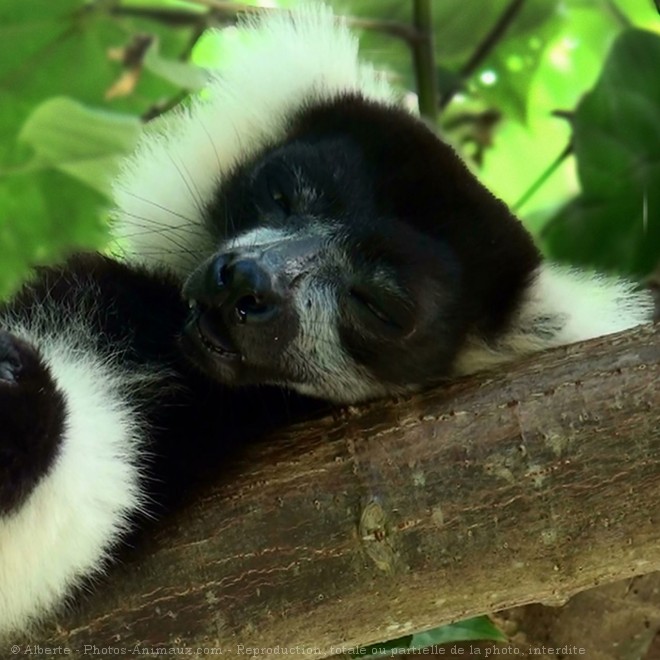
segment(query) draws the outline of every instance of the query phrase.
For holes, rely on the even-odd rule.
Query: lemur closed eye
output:
[[[316,400],[349,403],[427,387],[538,350],[628,328],[652,319],[652,299],[629,283],[546,264],[526,231],[505,205],[483,187],[450,148],[421,121],[399,107],[386,81],[357,59],[358,41],[323,7],[292,14],[276,14],[250,23],[258,38],[237,44],[232,62],[191,109],[167,116],[150,129],[115,185],[115,228],[123,254],[113,259],[97,254],[81,255],[60,266],[42,270],[0,312],[0,634],[14,634],[56,610],[78,584],[101,571],[129,532],[170,504],[182,485],[194,480],[211,455],[217,466],[237,447],[321,405]]]

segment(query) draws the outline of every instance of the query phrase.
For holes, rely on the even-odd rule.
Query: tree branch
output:
[[[435,59],[431,0],[413,0],[413,11],[414,25],[420,37],[412,45],[412,49],[420,115],[435,125],[437,121],[438,111],[438,83]]]
[[[78,611],[41,635],[46,642],[83,650],[85,643],[103,647],[216,647],[226,656],[240,653],[240,644],[265,648],[317,647],[319,654],[337,653],[337,646],[365,644],[432,627],[447,621],[530,602],[559,603],[587,587],[660,569],[660,414],[660,327],[645,328],[548,352],[499,372],[469,379],[398,402],[369,404],[293,429],[250,451],[240,466],[157,532],[141,556],[112,572],[105,585]]]
[[[207,28],[215,24],[235,24],[241,15],[286,10],[244,4],[223,0],[188,0],[206,10],[204,11],[192,11],[179,8],[158,8],[125,6],[118,3],[111,5],[109,12],[116,15],[133,16],[156,21],[167,25],[178,26],[193,26],[197,27],[201,24]],[[425,39],[424,35],[419,33],[413,26],[403,22],[385,19],[344,16],[340,20],[345,21],[351,28],[374,31],[405,41],[413,48],[418,41]]]
[[[464,64],[459,73],[459,80],[463,82],[470,78],[499,42],[502,38],[521,10],[526,0],[511,0],[511,1],[495,24],[478,45],[469,60]],[[460,84],[458,84],[444,94],[440,102],[440,107],[445,108],[460,89]]]

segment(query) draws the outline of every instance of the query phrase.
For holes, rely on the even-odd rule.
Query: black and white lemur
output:
[[[652,319],[652,299],[626,281],[579,272],[544,262],[527,232],[506,207],[480,184],[452,150],[421,121],[399,107],[386,81],[358,60],[358,42],[327,10],[318,6],[293,15],[278,13],[250,23],[256,37],[236,44],[230,61],[200,100],[158,122],[144,138],[115,185],[117,241],[125,253],[116,259],[89,253],[40,272],[0,312],[0,635],[17,634],[54,611],[75,587],[104,568],[129,529],[160,510],[193,477],[210,450],[218,458],[306,409],[308,396],[341,404],[406,392],[489,367],[526,353],[625,329]]]

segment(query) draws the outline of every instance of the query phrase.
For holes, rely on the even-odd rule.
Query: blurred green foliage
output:
[[[460,82],[460,88],[439,118],[440,130],[474,165],[484,182],[512,206],[525,197],[517,211],[552,257],[644,276],[657,266],[660,252],[660,22],[652,0],[526,0],[501,36],[467,76],[461,74],[513,0],[445,0],[432,3],[438,78],[441,95]],[[0,235],[0,297],[15,289],[32,265],[54,261],[75,249],[102,248],[106,240],[110,184],[121,157],[132,149],[144,119],[180,102],[186,91],[200,89],[206,77],[202,66],[222,65],[239,33],[232,29],[211,37],[203,29],[211,24],[234,23],[231,13],[210,15],[208,6],[195,0],[23,0],[0,4]],[[365,56],[391,72],[395,82],[414,101],[415,76],[408,43],[387,33],[377,21],[411,23],[411,0],[331,0],[339,13],[377,23],[361,27],[361,46]],[[529,197],[524,195],[569,143],[575,148]],[[279,6],[297,5],[296,0],[280,1]]]
[[[142,74],[134,93],[109,100],[105,96],[122,74],[122,65],[108,56],[111,49],[125,46],[137,34],[145,33],[157,35],[160,52],[174,59],[189,45],[194,27],[175,28],[152,20],[113,14],[113,2],[86,2],[82,0],[58,0],[54,2],[25,0],[0,3],[0,216],[0,297],[15,289],[32,265],[53,262],[72,250],[102,247],[107,238],[105,211],[110,203],[107,194],[120,157],[132,149],[140,129],[139,116],[153,104],[178,92],[178,88],[159,75]]]
[[[623,32],[615,41],[596,86],[579,103],[573,121],[573,137],[581,190],[543,229],[542,236],[553,255],[572,261],[641,274],[648,273],[658,265],[660,240],[660,37],[648,32],[630,29]]]
[[[475,166],[484,182],[518,211],[550,257],[643,276],[659,266],[660,251],[660,22],[652,0],[527,0],[494,45],[465,76],[465,69],[513,0],[444,0],[432,3],[439,93],[443,96],[460,87],[440,116],[439,128]],[[200,90],[206,79],[205,67],[223,65],[240,35],[235,29],[213,34],[203,29],[223,18],[231,25],[232,13],[211,18],[206,4],[192,0],[24,0],[0,4],[0,298],[15,289],[34,265],[52,262],[77,249],[104,249],[112,181],[122,156],[132,151],[144,120],[183,100],[186,92]],[[391,72],[396,84],[412,99],[416,80],[408,43],[387,33],[385,21],[411,25],[411,0],[331,0],[339,13],[373,22],[362,26],[361,47],[365,57]],[[385,650],[418,648],[458,640],[503,638],[486,617],[478,618],[392,641]],[[295,6],[296,0],[280,0],[279,6]],[[568,159],[556,160],[561,152],[572,153]]]

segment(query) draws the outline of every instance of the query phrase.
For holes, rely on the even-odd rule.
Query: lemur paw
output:
[[[57,454],[64,426],[65,411],[63,397],[56,387],[49,370],[36,349],[28,343],[0,329],[0,516],[16,509],[47,473]]]

